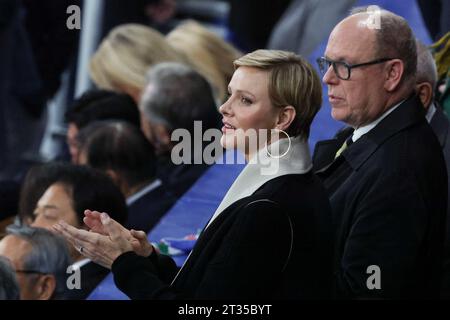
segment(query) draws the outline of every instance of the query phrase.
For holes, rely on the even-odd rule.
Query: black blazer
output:
[[[447,171],[448,175],[450,171],[450,123],[448,118],[443,112],[439,106],[436,106],[436,111],[431,120],[430,124],[432,128],[438,139],[442,149],[446,163]],[[442,292],[441,297],[448,299],[450,299],[450,201],[448,201],[447,214],[447,218],[446,237],[444,253],[444,267],[442,285]],[[448,188],[448,199],[450,199],[450,188]]]
[[[89,262],[81,267],[80,270],[81,279],[80,284],[80,289],[73,289],[71,290],[67,288],[64,294],[63,300],[85,300],[90,294],[100,283],[109,273],[109,270],[93,262]],[[68,277],[72,276],[69,273]]]
[[[449,120],[440,107],[436,105],[436,111],[431,120],[430,125],[437,137],[442,149],[444,156],[446,164],[447,170],[448,172],[450,169],[450,124]],[[448,213],[450,213],[450,201],[448,201]],[[448,188],[448,196],[450,199],[450,188]],[[450,228],[447,230],[450,231]]]
[[[175,197],[168,195],[163,185],[162,185],[148,192],[140,198],[128,206],[128,214],[127,221],[124,226],[128,229],[142,230],[148,233],[159,221],[175,202]]]
[[[351,133],[352,129],[343,130],[336,139],[317,143],[313,161],[318,174],[322,179],[329,195],[333,212],[333,220],[335,228],[335,259],[334,263],[337,298],[384,298],[437,297],[441,271],[445,219],[447,204],[447,176],[444,159],[440,145],[424,116],[424,110],[417,97],[410,97],[384,119],[373,129],[349,146],[339,157],[334,160],[334,155],[343,142]],[[381,289],[368,289],[367,282],[374,271],[368,271],[368,266],[377,265],[381,272]]]
[[[223,299],[268,298],[294,299],[299,298],[327,298],[331,297],[332,279],[332,236],[330,207],[325,191],[315,175],[308,173],[303,175],[291,174],[275,178],[266,183],[250,196],[239,200],[224,210],[202,233],[185,265],[172,285],[167,284],[175,271],[173,262],[168,265],[169,258],[152,254],[150,258],[140,257],[130,251],[118,257],[113,263],[112,270],[117,287],[133,299]]]
[[[156,177],[161,180],[166,191],[169,196],[175,199],[180,198],[184,193],[188,191],[193,184],[198,180],[209,167],[210,166],[204,163],[200,164],[182,164],[176,165],[173,163],[169,154],[160,156],[158,158]]]

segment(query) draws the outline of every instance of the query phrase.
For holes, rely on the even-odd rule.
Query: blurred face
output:
[[[248,67],[239,67],[233,75],[228,88],[229,94],[228,100],[218,109],[223,116],[223,122],[221,144],[225,148],[237,148],[249,156],[248,151],[247,139],[248,135],[247,130],[254,129],[258,132],[261,128],[269,130],[276,127],[279,113],[273,106],[270,100],[268,89],[268,72],[256,68]],[[258,146],[265,142],[258,141]]]
[[[140,120],[141,122],[141,129],[147,139],[153,146],[156,154],[159,155],[164,154],[170,151],[172,147],[172,144],[170,139],[170,135],[164,125],[154,123],[150,121],[145,113],[141,112]]]
[[[68,128],[66,141],[69,148],[69,150],[71,157],[71,162],[75,164],[77,164],[78,159],[79,149],[77,138],[78,131],[79,131],[77,127],[74,123],[69,123]]]
[[[165,126],[150,119],[148,115],[140,109],[140,115],[141,129],[147,139],[153,146],[157,155],[168,153],[172,148],[172,144],[170,134],[168,130]],[[157,89],[150,82],[144,90],[142,101],[146,99],[146,97],[150,97],[155,94],[158,94]]]
[[[389,62],[371,65],[351,69],[351,77],[347,80],[342,80],[338,78],[333,70],[332,66],[330,66],[323,77],[323,81],[328,87],[328,95],[332,110],[332,117],[336,120],[344,122],[356,128],[367,124],[375,120],[385,111],[387,98],[384,88],[384,82],[385,76],[384,71],[386,66]],[[349,64],[356,64],[368,62],[376,59],[387,58],[377,56],[375,45],[376,36],[374,31],[360,24],[361,20],[367,19],[366,15],[357,14],[346,19],[337,25],[331,34],[325,52],[325,57],[330,60],[337,61],[343,61]]]
[[[13,235],[8,235],[0,241],[0,255],[9,259],[16,271],[17,280],[20,288],[20,298],[23,300],[31,300],[38,299],[38,285],[37,287],[38,280],[41,275],[37,273],[25,273],[24,262],[25,258],[31,250],[31,245],[25,240]]]
[[[45,228],[53,231],[51,227],[56,223],[62,220],[71,225],[79,228],[79,224],[76,213],[73,207],[73,203],[72,199],[63,186],[63,185],[57,183],[50,186],[38,201],[34,214],[35,216],[35,220],[31,226]]]

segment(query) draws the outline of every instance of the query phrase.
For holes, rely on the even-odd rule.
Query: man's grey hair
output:
[[[56,287],[52,299],[61,299],[66,288],[67,267],[71,265],[71,260],[68,247],[66,241],[61,237],[45,229],[26,226],[17,227],[13,225],[7,228],[7,234],[16,236],[26,241],[31,245],[31,249],[24,259],[22,267],[26,270],[31,270],[45,274],[51,274],[55,276],[56,282]]]
[[[16,300],[20,299],[20,291],[18,283],[16,278],[16,274],[14,268],[11,263],[7,258],[0,256],[0,300]]]
[[[179,63],[169,62],[164,62],[156,65],[150,68],[146,77],[146,87],[141,101],[140,108],[146,117],[151,121],[163,124],[170,132],[175,129],[180,128],[186,129],[192,132],[195,120],[202,121],[205,129],[217,126],[218,112],[211,87],[207,80],[197,72],[188,66]]]
[[[402,83],[412,87],[415,83],[417,67],[417,56],[415,38],[413,33],[408,23],[404,18],[384,9],[380,8],[380,29],[375,29],[376,35],[376,58],[397,58],[402,60],[404,64],[404,72],[402,78]],[[357,14],[364,13],[370,13],[374,11],[368,9],[372,6],[354,7],[350,12],[350,16]]]
[[[434,92],[435,91],[438,79],[437,69],[435,61],[428,47],[419,40],[416,40],[418,61],[417,64],[417,77],[416,82],[419,83],[423,82],[427,82],[431,84]]]

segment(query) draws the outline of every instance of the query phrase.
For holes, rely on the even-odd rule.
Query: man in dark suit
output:
[[[416,90],[423,105],[426,111],[426,118],[437,137],[441,146],[444,156],[448,174],[450,167],[450,123],[447,117],[434,100],[434,94],[436,87],[438,77],[435,62],[431,53],[424,44],[416,40],[418,60],[417,69]],[[450,222],[449,218],[450,206],[448,201],[447,214],[447,221],[446,238],[444,256],[444,269],[442,285],[442,296],[446,298],[450,298]],[[449,192],[447,197],[450,198]],[[450,188],[446,191],[450,192]]]
[[[328,191],[332,207],[335,230],[335,274],[336,294],[337,298],[400,298],[437,297],[439,292],[447,198],[447,175],[442,151],[438,140],[424,117],[424,109],[414,92],[417,58],[415,41],[412,31],[404,19],[388,11],[382,10],[374,12],[356,11],[339,23],[331,33],[324,57],[317,60],[324,74],[323,81],[328,87],[328,93],[333,118],[350,126],[339,133],[335,139],[318,143],[314,155],[314,166]]]

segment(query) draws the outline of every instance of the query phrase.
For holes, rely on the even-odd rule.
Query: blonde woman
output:
[[[224,123],[221,144],[228,149],[239,149],[244,153],[248,163],[228,192],[200,236],[193,250],[179,273],[175,276],[175,265],[169,257],[159,255],[148,242],[143,232],[128,231],[104,213],[86,211],[85,222],[93,232],[79,230],[62,223],[54,227],[71,241],[83,254],[104,266],[112,269],[116,285],[132,299],[286,299],[327,298],[331,296],[332,278],[332,233],[329,201],[321,184],[312,171],[312,165],[307,141],[310,125],[321,104],[321,86],[319,78],[309,63],[295,54],[281,51],[258,50],[235,61],[236,70],[229,84],[229,98],[220,108]],[[290,136],[264,142],[265,133],[260,136],[262,147],[252,153],[248,145],[239,143],[252,132],[272,129],[285,132]],[[263,174],[263,163],[276,164],[278,169],[268,174]],[[269,152],[267,145],[273,150],[278,148],[285,151],[284,157]]]
[[[166,36],[168,43],[180,53],[186,57],[191,65],[209,81],[213,89],[217,101],[221,104],[225,100],[227,92],[227,86],[234,72],[233,62],[242,55],[239,51],[216,34],[208,30],[203,26],[196,22],[191,20],[180,25],[172,31]]]
[[[157,31],[145,26],[137,24],[124,24],[113,29],[101,43],[98,49],[93,56],[90,63],[90,74],[93,81],[99,88],[129,94],[138,103],[143,89],[145,85],[145,77],[146,73],[151,66],[161,62],[179,62],[184,63],[185,59],[172,48],[166,41],[163,35]]]

